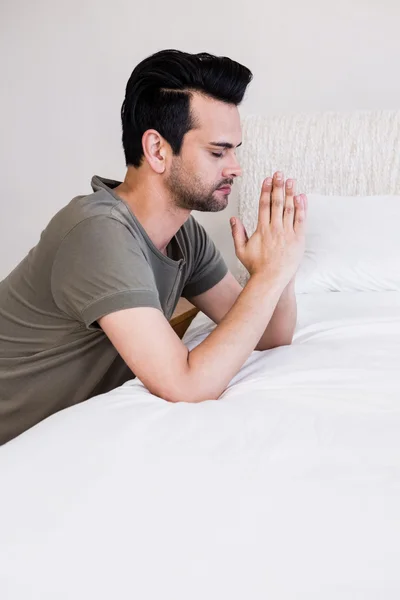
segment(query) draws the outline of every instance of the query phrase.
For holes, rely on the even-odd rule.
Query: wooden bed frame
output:
[[[171,325],[179,337],[182,338],[195,316],[198,314],[199,310],[186,299],[182,297],[178,300],[178,304],[170,320]]]

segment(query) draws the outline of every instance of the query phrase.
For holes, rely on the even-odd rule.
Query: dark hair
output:
[[[122,129],[122,140],[126,164],[139,167],[143,159],[142,140],[143,133],[149,129],[156,129],[167,141],[171,146],[174,154],[179,154],[184,135],[196,125],[190,113],[190,91],[198,91],[212,98],[231,104],[238,105],[242,100],[247,86],[252,79],[252,73],[248,68],[226,57],[219,57],[206,53],[192,54],[170,49],[158,52],[146,58],[135,67],[127,83],[125,98],[121,109]]]

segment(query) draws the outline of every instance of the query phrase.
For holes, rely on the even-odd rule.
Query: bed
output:
[[[279,169],[297,178],[299,190],[309,192],[310,220],[306,256],[297,281],[298,322],[292,345],[261,352],[253,352],[218,401],[170,404],[151,394],[138,379],[51,417],[0,449],[0,597],[9,600],[125,599],[156,600],[272,599],[277,600],[398,600],[400,594],[400,276],[396,216],[400,216],[400,174],[397,168],[400,131],[400,114],[395,111],[361,111],[357,113],[247,117],[243,123],[243,179],[240,189],[239,212],[250,232],[255,222],[254,192],[264,173]],[[190,349],[199,344],[216,326],[200,312],[182,338]],[[385,224],[372,244],[371,231],[382,218]],[[290,151],[295,141],[306,153]],[[242,269],[238,275],[244,285],[248,274]]]

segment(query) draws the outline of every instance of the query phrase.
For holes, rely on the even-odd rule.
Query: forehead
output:
[[[196,123],[196,128],[191,131],[193,137],[206,142],[222,140],[232,143],[235,146],[241,142],[241,132],[240,117],[238,109],[235,105],[216,100],[194,92],[191,99],[191,111]]]

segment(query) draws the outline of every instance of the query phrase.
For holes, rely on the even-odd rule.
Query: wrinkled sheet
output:
[[[0,448],[0,597],[9,600],[105,600],[110,598],[148,600],[292,599],[299,600],[398,600],[400,593],[400,298],[399,292],[299,294],[297,327],[293,345],[252,354],[218,401],[171,404],[149,393],[138,379],[57,414]],[[208,335],[215,324],[199,313],[184,338],[191,349]]]

